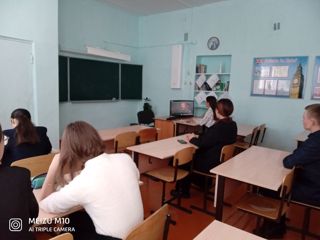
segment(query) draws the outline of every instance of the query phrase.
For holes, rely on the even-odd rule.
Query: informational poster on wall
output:
[[[253,66],[252,79],[252,83],[251,96],[268,96],[290,98],[298,99],[303,98],[304,88],[306,80],[306,74],[308,61],[308,57],[304,56],[300,56],[296,57],[272,57],[254,58]]]
[[[314,71],[313,77],[312,90],[311,98],[314,99],[320,99],[320,56],[317,56],[315,60]]]

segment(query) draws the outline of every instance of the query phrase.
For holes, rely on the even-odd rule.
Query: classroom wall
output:
[[[319,48],[320,34],[318,30],[320,23],[320,1],[316,0],[248,0],[244,1],[230,0],[195,8],[148,16],[140,17],[140,42],[142,63],[146,66],[144,73],[144,90],[152,99],[157,115],[168,115],[168,109],[169,99],[193,98],[193,86],[195,67],[195,60],[197,55],[217,55],[232,54],[232,61],[230,94],[235,106],[234,118],[240,123],[255,124],[266,123],[268,127],[264,145],[275,148],[287,150],[292,150],[296,145],[294,138],[302,129],[302,115],[304,106],[316,102],[310,99],[314,59],[320,52]],[[274,56],[309,56],[309,63],[303,100],[283,99],[268,97],[250,97],[253,57],[272,57]],[[171,46],[177,43],[183,43],[184,49],[183,82],[181,90],[174,90],[170,88]],[[221,42],[220,46],[215,52],[207,49],[207,41],[210,36],[218,36]],[[273,31],[273,22],[280,22],[281,26],[280,31]],[[188,33],[189,37],[188,41],[183,41],[184,33]]]
[[[0,35],[5,37],[21,39],[30,41],[33,45],[34,57],[33,71],[34,93],[35,104],[34,108],[33,120],[36,125],[42,125],[48,127],[48,134],[54,147],[58,147],[59,131],[59,119],[58,90],[58,0],[47,1],[37,0],[22,0],[18,1],[8,0],[2,0],[0,3]],[[2,88],[2,91],[11,92],[12,94],[10,99],[1,99],[2,105],[1,104],[2,113],[6,106],[5,101],[15,101],[16,98],[24,94],[24,90],[18,85],[13,89],[6,89],[6,83],[10,78],[10,75],[6,78],[0,79]],[[1,121],[4,119],[8,121],[10,116],[3,116],[1,112]],[[13,110],[6,109],[10,112]]]
[[[60,50],[84,53],[86,46],[101,48],[113,51],[116,51],[131,55],[131,63],[137,64],[141,63],[138,52],[139,39],[138,26],[138,16],[132,15],[128,13],[111,7],[102,1],[96,0],[59,0],[59,46]],[[142,101],[105,101],[103,102],[76,102],[60,103],[60,132],[62,132],[65,126],[70,122],[77,120],[84,120],[89,122],[99,129],[127,126],[131,123],[137,122],[137,111],[142,105]]]

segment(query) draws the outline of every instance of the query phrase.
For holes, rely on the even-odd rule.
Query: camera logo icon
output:
[[[20,218],[13,218],[9,219],[9,230],[12,232],[18,232],[22,231],[22,219]]]

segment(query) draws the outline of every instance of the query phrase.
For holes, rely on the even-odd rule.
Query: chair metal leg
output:
[[[161,202],[163,206],[165,204],[165,200],[166,186],[166,182],[162,182],[162,195]]]
[[[167,204],[165,203],[169,204],[174,207],[190,214],[193,212],[189,209],[185,208],[181,206],[181,198],[180,194],[178,197],[173,197],[167,200],[165,200],[165,182],[163,182],[163,186],[162,201],[162,205]],[[173,203],[172,201],[176,200],[177,198],[177,203]]]
[[[305,237],[308,232],[310,219],[311,212],[311,208],[307,207],[306,206],[305,211],[303,223],[302,236],[302,238],[300,239],[305,240]]]
[[[205,176],[205,185],[203,193],[203,207],[201,208],[195,205],[191,205],[190,208],[194,209],[201,212],[205,213],[211,216],[215,216],[215,212],[213,212],[209,211],[207,207],[207,203],[209,198],[209,191],[208,182],[210,179],[209,177]]]
[[[171,217],[169,213],[166,218],[165,227],[164,226],[163,240],[167,240],[168,239],[168,235],[169,229],[170,224],[172,224],[171,222],[171,220],[172,222]]]

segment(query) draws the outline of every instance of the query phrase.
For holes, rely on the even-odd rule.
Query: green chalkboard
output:
[[[64,102],[68,101],[68,58],[63,56],[59,56],[59,102]]]
[[[100,61],[83,59],[75,58],[70,58],[70,101],[93,100],[112,100],[119,99],[119,64],[115,63]]]
[[[142,99],[142,80],[143,66],[141,65],[121,64],[121,99],[127,100],[131,99],[135,100]]]

